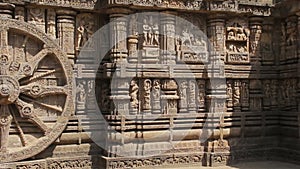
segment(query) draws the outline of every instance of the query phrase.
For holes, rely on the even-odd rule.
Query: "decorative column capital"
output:
[[[0,17],[3,18],[12,18],[13,13],[15,6],[15,5],[8,3],[0,3]]]

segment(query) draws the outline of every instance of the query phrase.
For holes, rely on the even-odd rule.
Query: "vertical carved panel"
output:
[[[92,42],[87,43],[94,33],[96,28],[95,18],[92,14],[86,13],[82,14],[77,15],[76,20],[76,40],[75,42],[76,50],[80,50],[80,48],[84,46],[85,48],[85,50],[90,49],[90,50],[95,48],[95,44],[92,44]]]
[[[250,62],[249,53],[249,41],[250,31],[248,28],[248,26],[244,20],[240,19],[235,19],[228,22],[227,21],[226,36],[226,48],[227,62],[230,63],[239,63],[237,64],[244,63],[248,63]]]
[[[198,105],[198,110],[199,112],[203,112],[206,111],[206,87],[205,80],[199,80],[197,81],[198,87],[198,93],[197,97]]]
[[[28,8],[27,11],[28,16],[27,17],[28,22],[34,25],[40,29],[45,32],[46,31],[45,28],[45,9],[41,8]]]
[[[15,9],[15,19],[22,21],[26,20],[25,19],[25,11],[24,7],[20,7],[18,5]]]
[[[48,35],[53,38],[56,39],[56,14],[54,10],[49,9],[48,11],[47,9],[47,28],[46,30]]]
[[[75,21],[75,17],[74,17],[76,13],[74,11],[68,10],[58,10],[57,13],[57,31],[59,42],[59,44],[63,50],[67,53],[69,60],[70,58],[71,63],[74,63],[75,52],[74,49],[74,39]]]

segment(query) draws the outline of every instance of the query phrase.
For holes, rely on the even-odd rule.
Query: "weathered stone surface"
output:
[[[138,0],[63,0],[59,1],[45,0],[24,1],[18,0],[3,0],[0,4],[0,164],[8,168],[133,168],[170,165],[195,164],[206,166],[223,166],[237,161],[253,159],[274,159],[299,161],[300,153],[299,141],[300,131],[300,99],[299,63],[300,49],[300,6],[297,0],[280,1],[266,0],[154,0],[150,1]]]

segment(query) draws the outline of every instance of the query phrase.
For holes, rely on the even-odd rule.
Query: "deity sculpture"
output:
[[[133,109],[137,109],[139,104],[138,98],[138,94],[139,88],[136,80],[132,80],[130,85],[131,87],[130,92],[131,102],[131,106]]]
[[[152,108],[155,109],[160,109],[160,95],[161,89],[159,80],[154,80],[152,90]]]
[[[239,81],[235,81],[234,83],[233,98],[233,105],[236,106],[240,106],[240,90]]]

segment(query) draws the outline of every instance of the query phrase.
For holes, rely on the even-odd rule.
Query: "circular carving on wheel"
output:
[[[0,75],[0,105],[7,105],[12,103],[18,98],[19,94],[19,84],[17,80],[10,76],[8,76]]]
[[[59,137],[65,128],[69,117],[74,110],[72,95],[73,81],[72,68],[66,56],[55,42],[44,33],[28,23],[11,19],[0,18],[0,163],[18,161],[34,156],[44,150]],[[19,51],[19,45],[13,41],[21,42],[26,46],[30,46],[30,48],[23,48]]]

